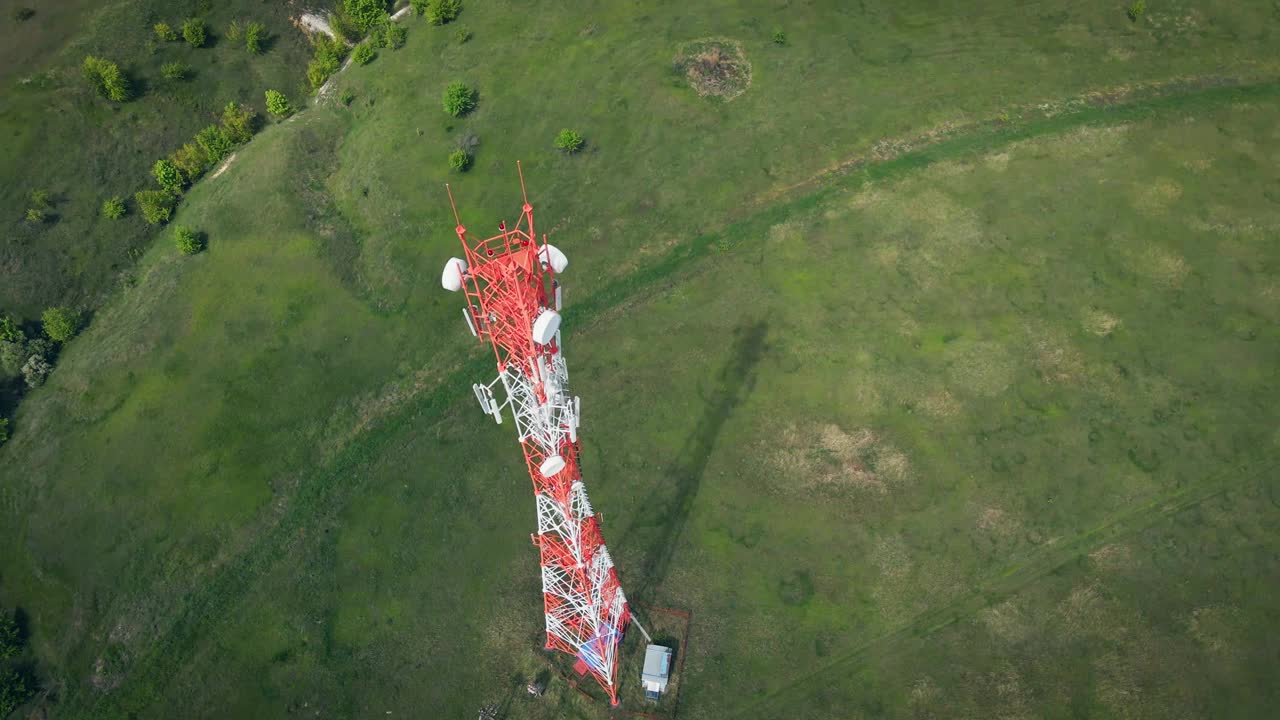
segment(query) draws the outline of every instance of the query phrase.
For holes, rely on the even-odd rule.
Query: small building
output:
[[[669,679],[671,658],[673,653],[671,648],[651,644],[647,645],[642,675],[642,682],[647,700],[657,701],[666,690]]]

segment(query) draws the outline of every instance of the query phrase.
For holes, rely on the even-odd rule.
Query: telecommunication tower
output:
[[[498,374],[492,382],[472,385],[482,410],[501,424],[504,408],[511,411],[533,486],[538,528],[531,540],[539,548],[545,617],[546,647],[574,655],[579,673],[590,672],[617,705],[617,648],[632,616],[580,475],[578,437],[581,400],[568,394],[568,377],[560,331],[561,290],[556,276],[568,266],[567,257],[553,245],[538,240],[521,170],[517,162],[523,200],[521,215],[514,228],[500,222],[498,234],[480,241],[471,236],[460,221],[451,192],[447,188],[464,257],[449,259],[441,276],[444,289],[463,292],[467,302],[463,317],[472,334],[494,349]]]

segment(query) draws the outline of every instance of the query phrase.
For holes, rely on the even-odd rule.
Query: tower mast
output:
[[[561,292],[556,276],[568,266],[567,257],[556,247],[538,239],[520,167],[518,163],[523,201],[520,218],[511,229],[502,221],[497,235],[481,240],[470,236],[460,220],[449,189],[449,196],[464,257],[449,259],[442,274],[443,288],[463,292],[467,303],[463,316],[472,334],[493,347],[498,374],[492,382],[472,385],[482,410],[502,424],[504,408],[511,411],[533,487],[538,529],[532,540],[539,549],[545,618],[546,646],[576,656],[578,672],[590,672],[617,705],[617,650],[631,613],[581,478],[579,463],[579,398],[568,395],[568,377],[560,331]]]

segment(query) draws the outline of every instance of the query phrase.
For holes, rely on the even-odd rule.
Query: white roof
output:
[[[646,683],[655,682],[665,686],[670,670],[670,662],[673,651],[669,648],[652,644],[647,646],[642,676],[642,681]]]

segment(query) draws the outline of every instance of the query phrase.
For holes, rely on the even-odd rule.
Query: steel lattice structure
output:
[[[444,288],[463,292],[468,303],[463,315],[473,335],[494,347],[498,373],[492,382],[472,386],[482,409],[501,425],[504,407],[511,410],[533,486],[537,516],[537,533],[531,538],[539,549],[545,614],[546,646],[577,656],[579,672],[589,671],[617,705],[617,651],[631,614],[579,472],[579,399],[568,395],[568,375],[559,328],[561,292],[555,275],[568,265],[562,252],[535,235],[533,212],[518,164],[523,202],[520,219],[512,229],[502,222],[497,235],[479,241],[470,236],[453,209],[465,258],[450,258],[441,277]]]

